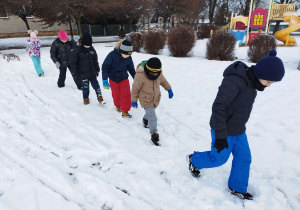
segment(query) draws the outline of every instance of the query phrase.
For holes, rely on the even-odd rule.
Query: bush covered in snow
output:
[[[272,49],[276,49],[276,41],[274,37],[275,36],[265,35],[259,35],[252,39],[250,43],[249,44],[248,56],[250,61],[254,63],[257,63],[259,59],[263,57],[268,56],[269,51]]]
[[[206,57],[207,59],[212,60],[230,61],[234,59],[234,52],[235,48],[236,40],[234,35],[227,32],[218,32],[213,34],[211,39],[207,42]]]
[[[210,38],[211,30],[215,30],[214,31],[218,29],[216,26],[208,24],[202,24],[198,26],[197,38],[199,39]]]
[[[164,48],[166,41],[166,34],[163,30],[159,29],[152,29],[150,30],[144,34],[143,41],[143,45],[146,52],[150,54],[154,54],[156,55]]]
[[[194,29],[190,26],[188,26],[180,25],[170,29],[168,35],[168,46],[169,50],[174,57],[183,57],[187,56],[188,52],[194,47],[195,43],[195,34]]]
[[[133,51],[137,52],[141,52],[140,51],[143,45],[143,33],[141,32],[131,32],[129,35],[131,39],[131,42],[133,46]]]

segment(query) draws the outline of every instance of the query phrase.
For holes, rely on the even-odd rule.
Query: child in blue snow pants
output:
[[[32,60],[36,71],[38,75],[41,75],[45,72],[42,70],[41,63],[41,58],[39,57],[31,57]]]
[[[228,187],[232,194],[243,199],[252,200],[254,196],[247,192],[251,160],[251,154],[246,134],[246,124],[250,116],[257,93],[257,91],[264,91],[265,87],[269,87],[276,82],[281,81],[285,73],[284,65],[280,58],[276,57],[277,52],[274,49],[269,51],[269,55],[260,59],[255,66],[248,67],[245,63],[238,61],[228,66],[223,73],[224,77],[220,86],[216,97],[212,106],[212,112],[210,122],[212,140],[211,145],[211,151],[202,152],[198,152],[188,155],[189,161],[189,170],[194,177],[199,178],[201,169],[208,168],[218,167],[226,163],[232,152],[233,158],[231,171],[228,183]]]
[[[248,142],[246,133],[244,132],[243,134],[235,136],[228,136],[227,140],[228,144],[228,149],[223,150],[222,152],[218,153],[216,148],[213,147],[216,139],[215,137],[215,133],[211,128],[211,134],[212,140],[211,147],[211,151],[201,152],[195,152],[192,157],[191,160],[194,166],[198,169],[218,167],[226,163],[231,153],[233,154],[233,158],[231,171],[228,183],[228,186],[232,189],[234,189],[239,192],[246,192],[247,190],[249,177],[249,173],[251,161],[251,154]]]

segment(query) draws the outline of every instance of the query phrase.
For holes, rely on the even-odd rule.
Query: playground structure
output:
[[[256,35],[262,34],[261,29],[265,28],[265,34],[269,34],[270,22],[280,20],[286,21],[290,21],[288,27],[275,33],[275,38],[280,41],[281,41],[287,46],[296,42],[295,38],[288,35],[293,32],[300,29],[300,18],[292,14],[295,12],[295,4],[273,4],[275,0],[270,0],[269,10],[267,10],[260,8],[253,10],[255,8],[256,0],[251,0],[250,6],[249,17],[241,16],[237,16],[237,14],[234,18],[232,13],[231,17],[231,21],[226,25],[218,31],[228,31],[233,34],[234,34],[236,38],[239,43],[239,47],[246,36],[245,43],[246,46]],[[245,27],[247,27],[244,31],[236,30],[236,24],[239,22],[243,23]],[[259,29],[258,32],[250,33],[252,28]]]

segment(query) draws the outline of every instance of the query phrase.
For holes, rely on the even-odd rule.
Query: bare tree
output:
[[[152,7],[155,14],[159,17],[163,17],[164,25],[164,29],[166,29],[166,23],[170,18],[172,15],[184,12],[187,8],[187,1],[183,0],[152,0]]]
[[[27,18],[28,17],[32,15],[34,11],[33,12],[32,1],[30,0],[12,0],[14,1],[8,0],[0,0],[0,5],[3,5],[8,10],[6,11],[12,15],[17,16],[23,20],[26,25],[27,30],[30,30],[30,27]]]
[[[208,10],[209,10],[208,12],[210,24],[212,24],[214,20],[214,16],[215,10],[217,6],[219,0],[207,0],[208,2]]]
[[[81,25],[81,19],[88,19],[92,21],[93,19],[102,15],[108,14],[116,4],[118,0],[88,0],[90,1],[82,0],[54,0],[50,1],[44,0],[34,0],[34,6],[36,9],[35,16],[41,19],[41,20],[45,25],[50,26],[54,25],[55,23],[60,24],[65,24],[69,23],[71,27],[71,22],[75,21],[77,24],[80,36],[82,36]]]

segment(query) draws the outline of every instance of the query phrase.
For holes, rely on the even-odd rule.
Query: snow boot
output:
[[[99,104],[103,104],[103,100],[104,101],[102,96],[99,96],[98,99]]]
[[[45,76],[44,75],[44,73],[42,73],[38,76],[41,77]]]
[[[239,197],[239,198],[249,200],[253,200],[253,195],[247,192],[245,193],[235,192],[237,191],[233,190],[229,187],[228,187],[231,192],[231,194],[232,194]]]
[[[128,111],[122,111],[122,117],[125,118],[130,118],[133,116],[129,114]]]
[[[116,107],[117,111],[120,112],[121,112],[121,107],[117,106]]]
[[[151,135],[151,140],[156,146],[160,146],[159,139],[159,134],[157,133],[155,133]]]
[[[149,128],[148,122],[149,121],[144,118],[143,119],[143,123],[145,128]]]
[[[84,105],[88,105],[89,103],[89,99],[88,98],[84,98]]]
[[[201,176],[200,171],[200,170],[193,166],[193,163],[192,165],[191,160],[192,154],[188,155],[187,157],[189,164],[189,170],[192,176],[196,177],[194,178],[199,178]]]

